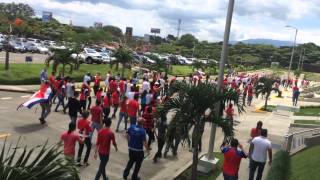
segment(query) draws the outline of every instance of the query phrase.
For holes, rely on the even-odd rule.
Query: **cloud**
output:
[[[44,10],[53,12],[54,17],[65,23],[69,23],[70,19],[76,25],[92,26],[94,22],[101,22],[105,25],[113,25],[118,26],[124,30],[126,26],[133,27],[133,35],[142,35],[150,32],[150,27],[161,28],[161,36],[165,36],[169,33],[175,35],[177,30],[178,19],[182,19],[181,30],[181,34],[187,33],[191,33],[201,40],[216,41],[221,41],[223,37],[228,0],[42,0],[40,4],[38,0],[15,0],[14,2],[28,3],[35,9],[38,15]],[[311,41],[320,44],[320,27],[316,24],[320,24],[320,0],[286,0],[236,0],[231,31],[230,40],[239,40],[253,38],[263,38],[285,40],[292,40],[294,32],[284,28],[285,25],[289,24],[299,28],[298,43]],[[0,2],[7,2],[7,0],[0,0]]]

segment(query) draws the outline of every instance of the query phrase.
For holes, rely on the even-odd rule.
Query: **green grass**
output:
[[[290,170],[290,158],[289,153],[288,153],[284,151],[279,151],[275,153],[273,157],[273,160],[271,168],[268,172],[267,176],[267,180],[287,180]]]
[[[215,153],[215,158],[216,156],[219,160],[217,168],[212,173],[210,176],[206,176],[199,174],[197,180],[214,180],[219,176],[222,171],[223,161],[224,158],[222,153]],[[190,167],[177,178],[174,180],[189,180],[191,177],[191,167]]]
[[[320,125],[320,121],[316,120],[294,120],[294,123],[303,124],[309,124],[316,125]]]
[[[189,76],[189,74],[193,73],[193,71],[192,66],[180,65],[172,65],[172,69],[170,73],[170,74],[180,76]]]
[[[320,175],[320,150],[320,146],[316,146],[311,148],[310,148],[303,151],[291,157],[291,168],[289,180],[315,180],[319,179]]]
[[[300,108],[299,112],[295,112],[294,115],[297,116],[319,116],[320,114],[320,106],[304,106],[300,107]]]
[[[271,112],[277,107],[273,105],[267,105],[267,109],[265,111],[264,106],[259,109],[260,110],[264,111]]]

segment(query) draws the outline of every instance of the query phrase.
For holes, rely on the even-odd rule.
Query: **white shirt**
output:
[[[69,97],[73,97],[74,95],[74,84],[69,82],[66,84],[66,96]]]
[[[142,92],[146,90],[148,93],[150,90],[150,83],[148,81],[144,81],[142,85]]]
[[[91,81],[91,77],[87,75],[85,75],[83,79],[83,81],[86,85],[88,81]]]
[[[134,98],[135,92],[128,92],[128,100],[133,100]]]
[[[165,82],[165,81],[162,77],[160,80],[160,87],[163,88],[164,88]]]
[[[271,149],[271,143],[266,137],[260,136],[259,137],[255,137],[252,141],[254,148],[252,154],[252,158],[254,161],[261,162],[266,162],[267,158],[267,153],[268,149]]]
[[[153,94],[148,93],[146,96],[146,103],[148,106],[151,102],[153,97]]]

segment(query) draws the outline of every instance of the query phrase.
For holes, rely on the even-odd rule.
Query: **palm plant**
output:
[[[274,83],[276,82],[276,79],[272,77],[263,77],[259,78],[255,85],[255,94],[257,98],[260,94],[265,95],[265,101],[264,110],[268,110],[267,109],[268,98],[270,97],[272,91],[277,92],[279,93],[279,89],[274,87]]]
[[[176,114],[173,118],[169,124],[167,137],[172,137],[170,129],[175,128],[179,129],[179,133],[177,134],[181,140],[187,140],[189,143],[189,132],[193,126],[194,130],[193,134],[195,138],[193,138],[194,142],[193,160],[192,169],[192,179],[197,179],[198,150],[198,146],[200,139],[201,135],[200,128],[202,121],[214,123],[219,127],[221,127],[226,136],[233,136],[233,128],[232,123],[230,120],[219,118],[215,115],[217,104],[221,102],[233,102],[238,108],[239,112],[243,112],[243,108],[240,101],[241,99],[238,95],[234,90],[230,89],[223,93],[217,90],[215,86],[210,84],[200,83],[197,86],[178,82],[170,87],[170,96],[173,95],[166,103],[162,105],[157,108],[157,114],[161,116],[166,114],[171,111],[175,112]],[[170,144],[172,143],[170,138],[167,138],[167,143]],[[204,113],[209,110],[211,112]]]
[[[51,49],[52,53],[46,60],[45,62],[48,67],[51,61],[53,61],[53,71],[57,72],[57,68],[61,63],[62,65],[62,72],[64,75],[65,69],[65,68],[67,65],[70,66],[70,73],[72,73],[73,68],[73,64],[75,64],[77,68],[78,64],[78,60],[73,58],[71,55],[73,54],[73,51],[72,51],[68,49]]]
[[[18,179],[31,180],[59,180],[63,179],[68,180],[79,180],[78,171],[75,167],[75,163],[68,161],[61,157],[62,151],[60,150],[61,144],[56,144],[50,147],[47,142],[43,145],[29,149],[25,145],[23,148],[19,146],[19,140],[16,146],[13,149],[11,145],[6,149],[6,140],[2,146],[2,150],[0,156],[0,179],[7,180],[14,180]],[[40,147],[40,151],[38,153],[35,149]],[[18,150],[21,149],[22,151]]]
[[[122,77],[124,77],[124,73],[125,67],[130,65],[133,59],[132,51],[129,49],[125,47],[121,46],[120,46],[113,56],[116,58],[116,61],[112,63],[117,63],[116,70],[118,70],[118,65],[119,63],[122,64]]]

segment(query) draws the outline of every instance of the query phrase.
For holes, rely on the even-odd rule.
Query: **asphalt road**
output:
[[[49,140],[49,144],[53,144],[59,141],[61,133],[67,129],[69,121],[69,117],[61,112],[51,112],[47,120],[47,124],[43,125],[40,124],[38,119],[40,115],[40,106],[34,106],[31,110],[24,108],[17,111],[16,109],[18,105],[26,101],[32,94],[6,92],[0,91],[0,115],[1,119],[0,134],[0,144],[2,144],[4,139],[2,136],[9,134],[8,141],[15,144],[21,136],[21,145],[28,145],[28,147],[34,147],[38,145],[44,144],[46,140]],[[127,142],[124,136],[124,131],[115,134],[119,150],[117,153],[112,146],[111,149],[111,154],[106,171],[110,179],[122,179],[122,174],[128,159],[128,155]],[[176,163],[176,158],[171,156],[170,152],[167,159],[161,159],[156,165],[151,161],[157,149],[156,143],[154,143],[152,153],[144,161],[139,175],[144,179],[148,180],[153,179],[160,179],[153,176],[159,176],[158,170],[170,166],[173,168],[179,168],[172,165]],[[94,133],[93,144],[89,160],[90,166],[86,167],[81,167],[80,170],[81,180],[87,180],[94,179],[100,161],[93,158],[94,153],[96,136],[96,132]],[[190,158],[185,158],[184,161],[189,161],[192,156],[185,148],[179,148],[178,154],[182,152]],[[117,119],[112,122],[112,128],[114,131],[117,121]],[[119,130],[124,129],[124,125],[122,124]],[[166,176],[172,177],[172,174],[166,174]],[[52,108],[52,110],[55,106],[55,103]],[[159,178],[162,179],[169,179],[167,178]]]
[[[33,61],[32,63],[40,64],[44,63],[46,58],[47,58],[47,55],[43,54],[33,53],[9,53],[10,61],[10,63],[25,63],[25,57],[27,56],[31,56],[33,57]],[[5,61],[5,53],[6,52],[2,51],[0,53],[0,63],[4,63]]]

